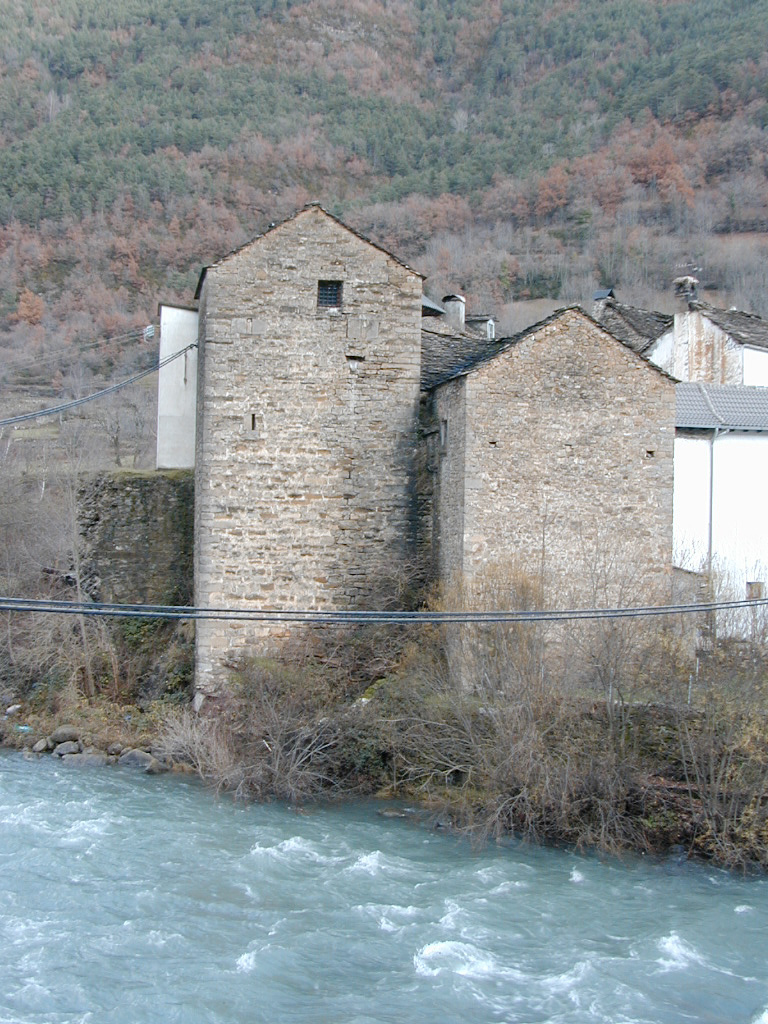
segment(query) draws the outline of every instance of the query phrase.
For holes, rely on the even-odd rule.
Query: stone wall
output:
[[[473,369],[465,377],[463,571],[470,580],[497,563],[515,562],[542,578],[551,600],[561,608],[572,599],[591,603],[599,574],[615,588],[639,572],[654,575],[667,590],[672,556],[672,505],[675,408],[674,382],[618,342],[577,310],[567,310]],[[438,515],[447,526],[454,517],[453,505],[442,496]],[[447,401],[449,387],[457,394],[455,381],[438,388],[438,405]]]
[[[442,386],[433,397],[432,408],[434,421],[431,465],[434,476],[433,513],[433,558],[437,578],[445,584],[458,580],[463,570],[463,556],[465,482],[466,378],[459,378]]]
[[[146,473],[130,472],[102,473],[85,479],[78,493],[78,514],[81,539],[81,571],[88,594],[96,600],[107,602],[188,605],[192,598],[192,561],[194,489],[192,472],[175,471]]]
[[[386,599],[381,586],[415,560],[417,527],[416,454],[419,397],[421,278],[388,254],[354,234],[318,208],[309,208],[206,271],[200,299],[198,422],[196,461],[196,603],[200,605],[279,609],[372,607]],[[258,648],[260,630],[240,623],[200,622],[197,635],[197,684],[199,693],[214,693],[224,684],[227,669],[241,653]],[[341,307],[318,307],[319,281],[341,283]]]

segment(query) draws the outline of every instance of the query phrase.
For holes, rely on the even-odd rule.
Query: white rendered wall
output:
[[[674,453],[673,534],[674,565],[692,571],[699,571],[707,567],[709,539],[709,509],[710,441],[708,437],[689,437],[679,436],[675,438]]]
[[[743,385],[768,387],[768,351],[744,347],[743,356]]]
[[[648,360],[671,375],[674,375],[675,353],[674,330],[670,330],[661,336],[647,353]]]
[[[732,598],[745,598],[747,581],[762,581],[768,584],[768,532],[766,528],[766,510],[768,506],[768,434],[727,433],[718,436],[714,443],[713,461],[712,528],[712,562],[714,570],[725,579]],[[704,438],[678,437],[675,442],[674,533],[675,564],[687,569],[698,570],[707,567],[709,526],[710,439]]]
[[[157,452],[156,465],[158,469],[194,468],[195,459],[196,392],[197,380],[197,350],[195,347],[159,370],[158,389]],[[198,313],[192,310],[162,305],[160,319],[160,361],[197,342],[198,328]]]
[[[766,510],[768,506],[768,435],[731,433],[720,436],[714,443],[714,479],[713,550],[716,566],[725,570],[738,598],[746,597],[746,581],[760,580],[768,584],[768,533],[766,529]]]

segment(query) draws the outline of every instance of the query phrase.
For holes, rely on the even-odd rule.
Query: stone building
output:
[[[160,398],[158,451],[181,453],[184,439],[195,433],[195,604],[200,607],[282,610],[375,608],[396,602],[398,577],[415,570],[440,581],[473,576],[513,556],[535,564],[556,596],[582,592],[579,557],[591,546],[619,552],[630,538],[633,556],[641,549],[646,566],[667,582],[671,564],[674,415],[674,383],[579,309],[563,310],[512,339],[496,339],[492,318],[467,315],[463,296],[454,293],[438,304],[423,296],[421,275],[314,204],[202,271],[197,316],[163,307],[178,352],[197,339],[197,383],[178,369]],[[196,680],[199,696],[217,693],[240,654],[276,642],[285,627],[202,619],[197,628]],[[196,390],[196,413],[190,413],[189,387]]]
[[[428,392],[434,479],[434,547],[438,577],[446,580],[457,575],[469,580],[491,567],[512,560],[536,573],[548,593],[566,601],[592,601],[589,559],[609,555],[618,572],[635,570],[638,559],[658,577],[662,593],[668,593],[672,548],[672,498],[675,395],[674,381],[619,342],[576,307],[561,312],[457,366],[447,365],[442,374],[433,375]]]
[[[199,286],[199,358],[195,476],[195,603],[201,607],[264,607],[286,609],[343,609],[368,606],[415,559],[416,457],[420,380],[421,276],[314,205],[203,271]],[[215,692],[223,670],[255,637],[241,622],[200,622],[197,637],[197,686],[201,692]]]

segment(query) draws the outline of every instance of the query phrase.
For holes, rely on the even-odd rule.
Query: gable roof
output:
[[[279,222],[271,224],[268,229],[223,256],[211,264],[202,268],[194,295],[194,299],[199,299],[205,277],[208,270],[221,264],[238,254],[251,245],[292,221],[312,211],[317,211],[363,242],[378,250],[408,271],[415,274],[423,280],[424,276],[406,264],[391,252],[349,226],[326,210],[317,202],[309,202],[300,210]]]
[[[678,429],[768,430],[768,388],[762,387],[707,384],[695,382],[681,382],[676,385],[676,425]]]
[[[486,358],[492,358],[499,350],[502,339],[498,341],[489,340],[486,335],[480,336],[475,333],[455,331],[449,333],[422,327],[421,364],[421,390],[430,390],[446,380],[470,368]]]
[[[641,354],[647,351],[663,334],[672,329],[674,322],[674,316],[623,304],[608,297],[596,317],[597,322],[624,344],[636,352]]]
[[[748,313],[735,309],[723,310],[701,303],[691,304],[691,310],[696,310],[729,335],[735,342],[744,345],[762,348],[768,348],[768,321],[757,315]]]
[[[610,330],[590,316],[578,304],[557,309],[548,317],[526,328],[515,336],[493,340],[458,336],[443,340],[431,338],[430,333],[422,328],[422,365],[421,384],[422,390],[431,390],[447,381],[467,374],[518,344],[531,335],[571,313],[576,313],[617,343],[624,344]],[[639,359],[652,370],[671,381],[676,381],[667,372],[649,361],[646,357],[625,345]]]

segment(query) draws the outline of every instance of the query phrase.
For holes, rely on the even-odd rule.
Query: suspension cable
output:
[[[137,381],[157,371],[190,350],[198,346],[194,343],[160,361],[157,365],[136,374],[116,384],[75,400],[53,407],[0,420],[0,428],[43,417],[57,415],[92,401],[108,396]]]
[[[180,620],[218,620],[333,625],[356,624],[494,624],[524,622],[545,622],[614,619],[699,614],[717,611],[751,609],[768,606],[768,598],[673,605],[612,608],[509,610],[450,612],[418,611],[365,611],[261,609],[127,604],[0,597],[0,611],[27,613],[46,613],[105,617]]]

